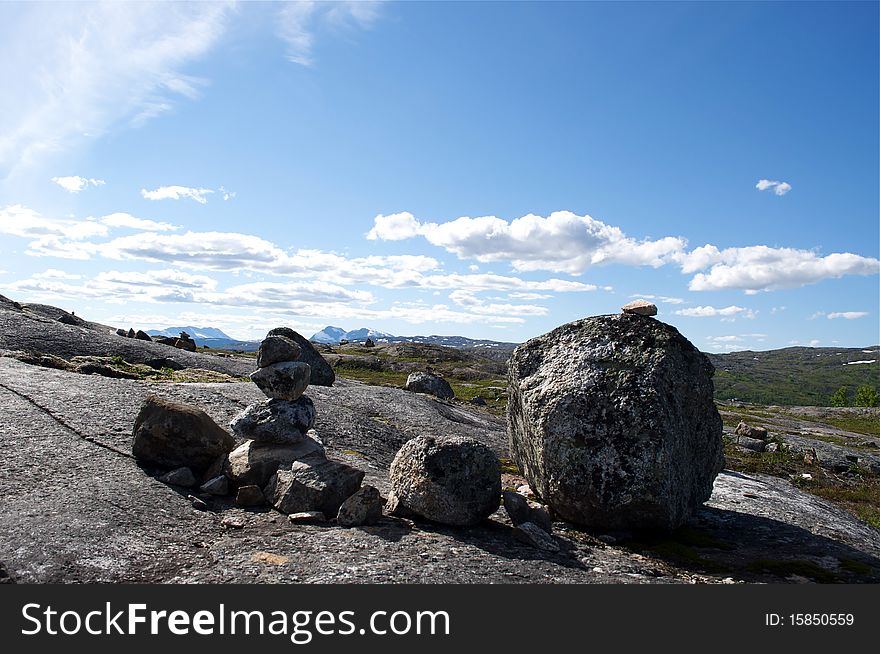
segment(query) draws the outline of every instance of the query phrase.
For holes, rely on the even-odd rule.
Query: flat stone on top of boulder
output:
[[[459,436],[425,436],[415,437],[403,445],[395,457],[390,468],[391,491],[397,503],[425,518],[439,523],[456,526],[472,526],[491,515],[500,506],[501,486],[501,467],[497,455],[485,445],[473,439]]]
[[[365,485],[344,501],[337,513],[337,524],[344,527],[352,527],[375,524],[381,519],[384,502],[376,488],[370,485]]]
[[[767,429],[760,427],[754,427],[749,425],[742,421],[740,421],[734,431],[735,435],[739,436],[743,436],[754,439],[767,440],[768,434]]]
[[[188,467],[196,473],[202,473],[220,456],[230,451],[235,443],[233,437],[219,426],[201,409],[151,395],[146,398],[134,423],[132,453],[139,462],[164,468]]]
[[[508,430],[511,456],[536,494],[564,519],[589,528],[611,530],[672,530],[682,525],[711,494],[714,480],[724,465],[721,419],[713,401],[713,364],[673,327],[659,321],[626,314],[592,317],[570,323],[516,347],[509,361]]]
[[[252,440],[247,441],[230,453],[224,471],[233,483],[239,486],[246,485],[257,485],[263,488],[278,469],[288,467],[295,461],[305,459],[324,459],[324,448],[312,439],[305,437],[298,442],[289,444],[261,444]]]
[[[286,361],[267,365],[250,374],[250,378],[269,399],[297,400],[309,386],[311,369],[308,364],[296,361]]]
[[[279,335],[269,335],[261,343],[258,350],[256,358],[256,364],[258,368],[264,367],[271,364],[288,361],[296,361],[300,356],[302,349],[295,341],[285,336]]]
[[[304,395],[293,401],[273,399],[251,405],[236,416],[230,424],[234,434],[245,439],[251,439],[263,443],[291,444],[301,441],[306,433],[310,431],[314,424],[316,413],[312,400]]]
[[[280,511],[287,514],[309,511],[320,511],[326,515],[336,516],[342,503],[359,489],[365,473],[348,465],[325,459],[319,462],[296,461],[287,469],[279,469],[266,486],[265,493],[270,502]]]
[[[643,299],[639,299],[631,302],[623,306],[621,309],[623,313],[647,316],[654,316],[658,313],[656,305]]]
[[[298,360],[308,364],[311,369],[310,384],[324,386],[332,386],[335,380],[335,373],[329,364],[308,340],[292,329],[285,327],[279,327],[271,330],[267,336],[283,336],[290,339],[300,346],[301,350]]]
[[[410,374],[407,378],[405,385],[405,389],[413,392],[422,393],[433,395],[442,399],[450,399],[454,398],[454,391],[446,380],[436,375],[425,372],[418,371]]]
[[[196,485],[197,481],[189,467],[180,467],[169,472],[159,477],[159,481],[167,484],[185,487],[192,487]]]

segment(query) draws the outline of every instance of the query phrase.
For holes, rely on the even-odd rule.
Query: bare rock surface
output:
[[[717,477],[712,497],[685,527],[704,536],[693,548],[700,566],[655,550],[623,544],[607,545],[594,535],[558,521],[553,523],[558,552],[547,552],[514,540],[513,526],[502,508],[476,527],[464,529],[383,516],[377,524],[354,529],[291,523],[267,507],[251,509],[236,507],[232,496],[206,498],[207,511],[194,510],[183,491],[161,483],[140,468],[131,455],[131,426],[143,400],[151,392],[200,407],[221,426],[263,395],[249,382],[229,384],[168,384],[90,377],[0,358],[0,442],[5,456],[0,472],[0,552],[10,579],[24,583],[69,582],[274,583],[718,583],[725,580],[775,582],[804,580],[775,574],[761,567],[766,560],[807,560],[844,582],[880,582],[880,533],[830,503],[803,492],[782,479],[723,472]],[[450,433],[474,437],[506,457],[505,424],[468,405],[451,405],[398,389],[373,387],[341,380],[332,388],[309,387],[318,412],[317,426],[330,458],[365,470],[364,482],[387,494],[389,464],[403,442],[421,433]]]

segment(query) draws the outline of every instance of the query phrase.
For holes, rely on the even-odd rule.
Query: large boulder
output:
[[[280,469],[271,479],[265,489],[266,498],[280,511],[287,514],[315,511],[320,511],[326,516],[336,516],[341,505],[359,489],[365,473],[348,465],[329,460],[315,461],[295,461],[288,469]]]
[[[391,493],[388,501],[397,514],[401,507],[425,518],[439,523],[456,526],[473,526],[486,518],[499,508],[501,493],[501,468],[497,455],[485,445],[473,439],[457,436],[419,436],[405,443],[393,460],[390,470]]]
[[[263,488],[272,476],[281,468],[289,468],[293,462],[304,459],[314,459],[323,460],[325,451],[321,445],[305,436],[300,442],[283,445],[260,444],[254,441],[247,441],[230,453],[224,469],[226,475],[236,486],[255,485]]]
[[[304,395],[293,401],[273,399],[250,405],[233,419],[230,425],[235,435],[244,439],[250,439],[262,443],[291,444],[299,442],[315,423],[316,412],[312,400]]]
[[[433,395],[442,399],[450,399],[454,398],[454,391],[446,380],[436,375],[425,372],[418,371],[409,374],[405,384],[405,389],[413,392],[422,393]]]
[[[511,455],[533,489],[562,518],[589,528],[631,530],[649,529],[672,530],[685,522],[694,510],[710,497],[715,477],[724,465],[721,419],[713,401],[712,364],[673,327],[651,318],[634,314],[591,317],[570,323],[516,347],[509,362],[508,431]]]
[[[298,360],[308,364],[311,368],[310,383],[314,385],[327,386],[332,386],[335,380],[335,373],[328,363],[308,340],[297,332],[287,327],[277,327],[268,333],[267,338],[273,336],[284,336],[295,342],[301,349]]]
[[[219,426],[203,411],[195,407],[174,402],[151,394],[146,398],[134,423],[132,452],[136,459],[147,464],[171,469],[185,467],[197,472],[204,472],[221,456],[233,449],[235,441],[232,436]]]

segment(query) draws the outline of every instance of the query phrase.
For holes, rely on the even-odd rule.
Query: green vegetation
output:
[[[831,397],[830,402],[831,406],[838,407],[844,407],[849,406],[849,391],[847,386],[841,386]]]
[[[862,386],[857,389],[854,401],[854,405],[857,407],[878,407],[878,395],[876,389],[870,386]]]
[[[853,362],[880,359],[873,346],[867,350],[840,348],[806,348],[797,347],[763,352],[741,352],[726,354],[707,354],[716,368],[714,380],[716,401],[736,399],[756,404],[802,406],[826,406],[841,387],[856,388],[867,386],[875,389],[880,387],[880,362],[846,365]]]

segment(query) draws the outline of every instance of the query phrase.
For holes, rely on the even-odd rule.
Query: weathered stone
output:
[[[541,550],[551,552],[558,552],[560,548],[556,540],[546,531],[536,524],[531,522],[525,522],[518,525],[514,528],[514,539]]]
[[[184,369],[185,366],[171,358],[165,357],[155,357],[144,361],[145,364],[154,369],[169,368],[176,371]]]
[[[127,337],[128,334],[127,334],[126,330],[120,328],[116,330],[116,334],[123,337]]]
[[[452,436],[439,437],[421,436],[409,441],[399,450],[391,465],[390,472],[391,490],[399,502],[422,517],[444,524],[459,526],[474,526],[493,513],[500,506],[501,480],[500,462],[493,451],[478,441],[468,438]]]
[[[61,314],[57,319],[58,322],[63,324],[70,325],[77,325],[78,323],[74,317],[69,314]]]
[[[137,330],[134,336],[135,339],[139,340],[148,341],[152,341],[152,337],[151,337],[145,332],[141,330]]]
[[[737,436],[735,442],[739,446],[746,449],[757,452],[765,452],[767,444],[764,440],[742,436]]]
[[[224,496],[229,494],[229,479],[224,475],[219,475],[209,480],[200,486],[200,490],[203,492],[218,496]]]
[[[372,348],[375,347],[375,342],[371,339],[369,338],[368,337],[364,343],[364,347],[368,348]]]
[[[269,399],[297,400],[310,384],[310,366],[302,362],[289,361],[272,364],[261,368],[249,375],[251,379]]]
[[[244,528],[245,524],[245,520],[238,516],[225,516],[221,521],[222,526],[228,529],[240,529]]]
[[[767,443],[765,451],[769,453],[776,452],[778,451],[779,447],[777,443],[773,442],[768,444]]]
[[[258,368],[264,367],[276,363],[291,361],[296,361],[300,356],[302,349],[295,341],[285,336],[279,335],[269,335],[261,343],[256,356],[256,364]]]
[[[235,502],[238,506],[245,507],[249,507],[260,506],[266,503],[264,494],[260,487],[255,485],[246,485],[239,487],[236,495]]]
[[[136,334],[135,330],[133,328],[129,328],[129,329],[126,334],[128,338],[130,338],[134,339]]]
[[[530,522],[536,524],[548,533],[552,531],[552,521],[548,512],[543,507],[537,506],[532,506],[524,496],[516,492],[510,491],[502,491],[503,505],[514,526],[518,526],[523,523]]]
[[[180,467],[165,474],[158,478],[163,483],[185,487],[192,487],[196,485],[197,481],[190,468],[186,467]]]
[[[324,448],[314,441],[305,437],[298,442],[284,445],[262,444],[252,441],[247,441],[230,453],[224,472],[236,486],[257,485],[262,489],[279,468],[287,468],[295,461],[305,459],[324,459]]]
[[[362,488],[345,500],[339,509],[337,516],[337,524],[344,527],[352,527],[375,524],[381,519],[384,502],[376,488],[365,484]]]
[[[267,497],[277,510],[288,514],[309,511],[322,511],[325,515],[336,516],[342,503],[358,490],[365,473],[348,465],[329,460],[304,462],[296,461],[287,469],[279,469],[266,486],[265,491]]]
[[[768,432],[765,428],[749,426],[744,422],[740,421],[737,426],[734,432],[735,435],[747,437],[753,439],[767,440],[768,436]]]
[[[293,524],[323,524],[327,523],[327,519],[324,513],[317,511],[307,511],[303,512],[299,512],[288,515],[288,521]]]
[[[815,448],[811,447],[804,451],[803,461],[804,465],[819,465],[819,457],[817,453]]]
[[[254,440],[260,443],[292,444],[301,441],[314,424],[316,414],[312,400],[304,395],[293,401],[273,399],[250,405],[230,422],[233,433],[241,438]]]
[[[132,452],[136,459],[144,463],[165,468],[188,467],[199,474],[206,469],[220,456],[231,450],[234,445],[234,439],[204,412],[197,408],[150,395],[142,406],[134,424]]]
[[[645,300],[639,299],[641,300],[636,300],[625,305],[621,308],[623,313],[640,315],[645,316],[655,316],[658,312],[656,305]]]
[[[388,495],[384,508],[384,511],[387,515],[412,520],[420,517],[419,515],[402,504],[400,500],[392,490]]]
[[[195,341],[185,332],[180,332],[179,338],[175,339],[173,344],[176,348],[191,352],[197,352],[197,347]]]
[[[433,395],[442,399],[450,399],[454,398],[454,391],[446,380],[436,375],[430,373],[417,371],[410,374],[407,379],[405,385],[405,389],[414,392],[423,393]]]
[[[723,466],[722,422],[713,400],[712,366],[708,359],[672,326],[639,316],[622,314],[589,318],[570,323],[515,348],[509,363],[508,432],[512,457],[534,491],[563,519],[596,529],[673,529],[681,525],[711,494],[714,479]]]
[[[286,337],[294,341],[302,349],[298,360],[309,365],[311,369],[310,383],[319,386],[332,386],[335,380],[335,373],[328,363],[308,340],[294,330],[284,327],[278,327],[270,331],[266,337],[279,335]]]
[[[486,402],[485,399],[480,396],[475,396],[469,400],[470,403],[475,405],[482,406],[486,406]]]
[[[206,502],[200,498],[193,495],[188,495],[187,498],[193,508],[200,511],[205,511],[209,508]]]

